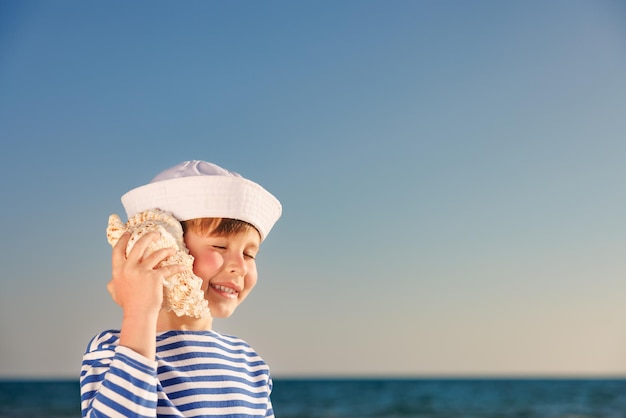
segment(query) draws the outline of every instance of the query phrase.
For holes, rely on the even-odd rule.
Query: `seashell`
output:
[[[160,232],[160,238],[150,244],[146,250],[146,255],[163,248],[177,248],[176,253],[163,260],[157,267],[179,264],[186,267],[183,272],[166,277],[164,283],[164,299],[163,306],[167,311],[172,311],[178,316],[187,316],[199,318],[209,317],[210,313],[207,301],[202,290],[202,279],[193,273],[193,257],[189,252],[184,242],[182,227],[180,223],[171,213],[157,209],[153,209],[138,213],[132,217],[124,224],[117,214],[110,215],[107,228],[107,239],[110,245],[114,246],[125,232],[129,232],[131,235],[126,248],[126,255],[128,255],[139,238],[149,232],[156,231]]]

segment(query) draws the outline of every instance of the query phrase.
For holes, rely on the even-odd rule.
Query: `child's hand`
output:
[[[107,288],[113,299],[123,310],[125,318],[131,317],[144,318],[155,316],[161,308],[163,300],[163,281],[165,277],[175,274],[183,270],[184,266],[172,265],[155,268],[158,264],[166,258],[174,254],[176,250],[171,248],[157,250],[146,256],[146,251],[150,243],[159,238],[159,233],[151,232],[138,239],[129,254],[124,254],[131,234],[125,233],[114,247],[112,253],[112,280],[108,283]]]

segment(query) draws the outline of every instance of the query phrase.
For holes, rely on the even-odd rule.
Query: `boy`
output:
[[[164,278],[182,271],[182,266],[155,266],[174,253],[174,249],[162,249],[143,257],[151,241],[158,238],[158,233],[149,233],[140,238],[126,257],[125,250],[130,234],[123,235],[112,250],[112,277],[108,288],[114,300],[124,310],[120,331],[104,331],[92,339],[83,358],[81,373],[81,407],[83,416],[165,417],[202,416],[273,416],[270,394],[272,385],[268,367],[247,343],[237,338],[223,335],[212,330],[212,319],[229,317],[255,286],[257,279],[255,260],[260,245],[280,216],[282,209],[278,200],[259,185],[213,164],[202,161],[186,161],[160,173],[149,184],[133,189],[121,197],[128,218],[142,211],[158,208],[172,213],[182,223],[185,243],[194,259],[193,272],[201,278],[211,313],[210,317],[196,318],[177,315],[162,308]]]

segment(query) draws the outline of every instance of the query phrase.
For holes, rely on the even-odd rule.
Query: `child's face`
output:
[[[250,230],[231,236],[200,235],[190,230],[186,231],[184,239],[190,253],[195,258],[193,269],[195,274],[203,279],[203,288],[213,318],[226,318],[230,316],[255,286],[257,281],[257,273],[255,260],[260,244],[260,238],[257,230]]]

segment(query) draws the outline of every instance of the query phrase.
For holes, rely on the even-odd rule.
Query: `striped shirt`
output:
[[[81,388],[81,408],[83,417],[182,417],[202,416],[223,417],[274,417],[270,397],[272,385],[268,366],[248,344],[240,339],[220,334],[214,331],[170,331],[158,334],[156,360],[151,360],[126,347],[118,346],[120,331],[105,331],[92,339],[83,357],[80,380]]]

